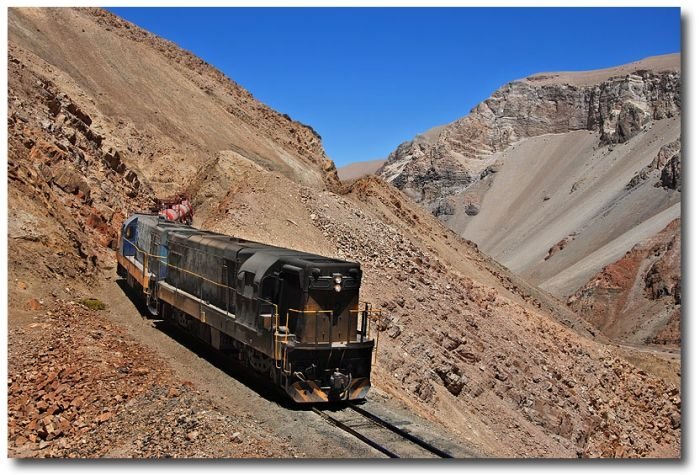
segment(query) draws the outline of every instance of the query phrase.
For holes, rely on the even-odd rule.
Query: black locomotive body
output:
[[[141,291],[150,311],[164,319],[173,321],[220,351],[230,353],[280,387],[295,401],[302,403],[363,399],[370,388],[370,375],[374,341],[368,337],[368,326],[371,309],[366,305],[360,309],[359,296],[362,274],[359,264],[272,246],[202,230],[147,214],[135,214],[127,219],[122,226],[117,254],[119,275],[127,279],[127,283]]]

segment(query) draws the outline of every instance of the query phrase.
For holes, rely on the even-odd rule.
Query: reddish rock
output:
[[[105,412],[96,417],[96,421],[99,423],[103,423],[109,420],[114,415],[110,412]]]
[[[30,441],[25,437],[23,436],[17,436],[19,437],[15,438],[15,446],[20,447],[24,445]]]
[[[676,219],[653,237],[637,245],[620,259],[604,268],[568,300],[569,306],[611,338],[627,343],[639,344],[650,343],[662,344],[678,348],[680,344],[681,267],[680,238],[680,220]]]
[[[45,307],[44,306],[39,300],[35,298],[31,298],[26,302],[25,307],[28,310],[37,311],[41,310]]]

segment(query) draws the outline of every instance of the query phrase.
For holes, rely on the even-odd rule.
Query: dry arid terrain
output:
[[[639,303],[621,312],[599,313],[609,303],[601,291],[589,296],[590,282],[604,267],[626,257],[633,247],[661,233],[673,235],[680,243],[680,222],[668,229],[668,224],[681,217],[681,149],[680,54],[670,54],[598,71],[538,74],[504,85],[464,117],[448,125],[435,128],[397,147],[377,174],[404,191],[454,230],[517,274],[563,300],[575,295],[578,309],[588,306],[584,316],[614,339],[623,336],[613,328],[632,328],[647,318],[638,312],[647,313],[661,294],[652,291],[644,302],[637,299],[638,291],[631,294],[630,300]],[[667,311],[654,310],[653,324],[648,322],[646,331],[662,333],[679,324],[672,307]],[[680,248],[666,256],[665,277],[680,283]],[[654,260],[651,246],[633,251],[641,258]],[[633,288],[634,276],[624,288],[627,293]],[[587,294],[585,303],[577,297]],[[651,342],[656,335],[646,335]]]
[[[533,284],[486,254],[405,193],[374,175],[342,185],[314,130],[265,106],[225,76],[189,53],[101,9],[9,9],[8,94],[9,347],[8,442],[10,457],[374,457],[378,453],[329,426],[313,413],[280,403],[257,384],[224,367],[210,353],[160,325],[143,319],[115,276],[114,241],[121,222],[131,211],[148,208],[155,198],[186,190],[193,196],[196,226],[259,241],[361,262],[364,271],[362,297],[384,311],[374,328],[380,339],[369,404],[396,412],[436,440],[451,441],[455,455],[485,457],[679,457],[681,448],[680,363],[677,356],[614,341],[598,313],[585,311],[599,304],[595,292],[624,306],[629,297],[606,292],[623,280],[648,299],[664,299],[652,313],[661,322],[663,305],[675,305],[677,282],[666,275],[677,251],[665,222],[648,232],[657,238],[629,252],[630,266],[651,277],[626,277],[611,269],[605,286],[568,302],[535,279]],[[673,116],[643,125],[661,136],[679,129]],[[615,325],[619,334],[672,339],[674,335]],[[659,206],[673,211],[673,197],[665,185],[659,188]],[[663,167],[654,169],[635,187],[662,180]],[[576,131],[584,148],[598,145],[588,131]],[[577,287],[592,286],[600,265]],[[650,260],[647,250],[662,247],[666,253]]]
[[[678,266],[680,261],[681,242],[680,229],[680,219],[675,219],[660,232],[635,246],[620,259],[605,267],[574,295],[569,298],[568,304],[581,315],[613,338],[629,343],[639,345],[648,343],[676,348],[680,347],[681,285]]]

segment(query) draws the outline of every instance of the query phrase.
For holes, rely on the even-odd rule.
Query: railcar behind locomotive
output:
[[[170,221],[156,215],[134,214],[123,223],[117,251],[118,274],[144,298],[150,312],[179,325],[221,352],[229,353],[258,372],[268,376],[272,384],[281,387],[295,402],[306,403],[363,399],[370,388],[370,377],[374,340],[369,337],[368,326],[373,309],[368,305],[360,306],[359,296],[362,274],[359,264],[264,244],[197,229],[187,224]]]

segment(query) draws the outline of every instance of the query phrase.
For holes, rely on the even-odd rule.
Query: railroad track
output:
[[[331,411],[313,407],[312,410],[330,424],[341,429],[390,458],[397,458],[412,457],[423,458],[427,457],[454,458],[450,454],[436,447],[422,439],[400,428],[379,416],[355,405],[350,405],[342,410]],[[339,414],[342,418],[336,417],[335,414]]]

